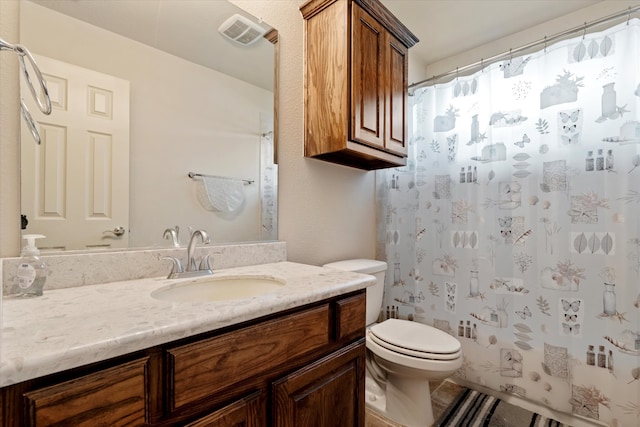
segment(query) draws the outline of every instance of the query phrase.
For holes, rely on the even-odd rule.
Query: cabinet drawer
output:
[[[232,385],[267,371],[297,357],[328,345],[330,341],[329,320],[329,303],[318,307],[248,327],[205,340],[167,350],[169,393],[169,405],[172,410],[204,398]]]
[[[100,426],[139,426],[148,422],[148,357],[140,359],[52,386],[23,394],[27,402],[31,426],[65,425],[78,427],[83,426],[91,427]]]
[[[352,297],[337,301],[336,306],[336,340],[341,340],[348,337],[360,337],[364,336],[364,332],[366,321],[366,299],[365,292]]]

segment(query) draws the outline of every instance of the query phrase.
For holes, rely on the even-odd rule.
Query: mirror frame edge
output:
[[[273,161],[277,166],[278,162],[278,121],[279,99],[279,89],[278,85],[279,79],[279,35],[277,29],[271,28],[263,37],[273,44],[274,48],[274,80],[273,84],[274,102],[273,133],[274,157]]]

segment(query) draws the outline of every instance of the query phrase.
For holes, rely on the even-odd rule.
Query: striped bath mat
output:
[[[465,387],[455,400],[445,410],[433,426],[436,427],[554,427],[564,427],[562,423],[505,402],[497,398]]]

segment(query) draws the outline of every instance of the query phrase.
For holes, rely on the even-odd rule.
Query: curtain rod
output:
[[[580,32],[586,33],[587,29],[601,24],[627,16],[627,24],[633,14],[640,12],[640,6],[635,7],[630,7],[626,10],[618,12],[588,23],[586,22],[582,25],[538,40],[500,54],[498,54],[463,67],[460,67],[442,74],[436,75],[416,83],[409,85],[409,90],[412,91],[420,87],[429,85],[429,83],[434,82],[442,78],[454,75],[458,75],[463,72],[486,66],[504,59],[510,58],[515,54],[528,50],[539,45],[546,45],[549,43],[573,34]]]

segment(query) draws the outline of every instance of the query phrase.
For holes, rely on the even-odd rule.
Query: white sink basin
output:
[[[177,302],[220,301],[226,300],[239,299],[252,297],[276,291],[280,289],[285,285],[285,281],[277,278],[262,276],[237,276],[217,277],[213,276],[170,285],[164,287],[156,290],[151,293],[152,298],[166,301]]]

